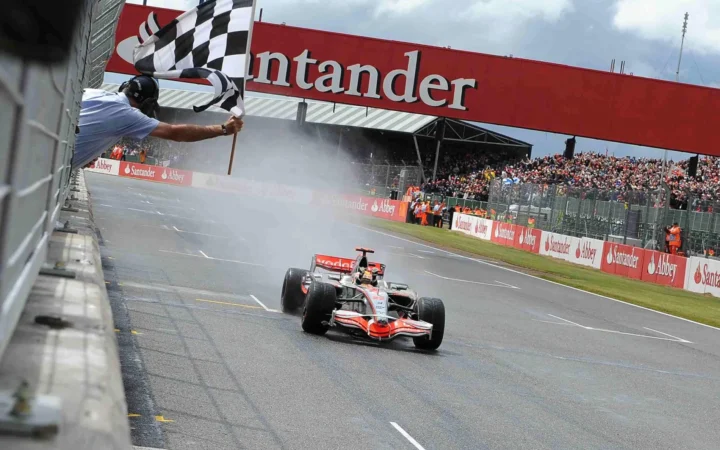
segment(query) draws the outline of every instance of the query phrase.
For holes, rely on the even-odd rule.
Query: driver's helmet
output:
[[[359,279],[359,283],[362,284],[372,284],[374,280],[373,279],[373,273],[369,270],[365,269],[361,275]]]

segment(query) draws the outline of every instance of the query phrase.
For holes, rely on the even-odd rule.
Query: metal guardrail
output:
[[[114,46],[114,39],[103,38],[108,29],[114,37],[118,14],[125,0],[85,0],[74,33],[73,42],[65,61],[51,65],[23,60],[0,50],[0,357],[11,337],[32,286],[46,258],[49,237],[56,228],[56,218],[71,193],[71,163],[83,89],[87,85],[89,76],[104,73],[104,66],[90,67],[87,62],[91,54],[106,54]],[[107,20],[93,21],[104,13]],[[110,23],[110,28],[99,29],[99,25]]]

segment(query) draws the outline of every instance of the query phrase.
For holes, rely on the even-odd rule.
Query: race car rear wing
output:
[[[316,254],[314,257],[314,267],[310,270],[314,271],[315,266],[321,268],[335,272],[346,273],[351,273],[355,260],[356,259],[317,254]]]
[[[351,273],[355,264],[356,260],[351,258],[346,258],[327,255],[316,254],[314,257],[314,264],[310,271],[314,271],[316,267],[335,272],[344,273]],[[377,262],[368,262],[368,265],[371,270],[376,269],[378,275],[382,276],[384,275],[385,265]]]

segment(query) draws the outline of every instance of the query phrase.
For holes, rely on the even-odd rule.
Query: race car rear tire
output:
[[[436,350],[441,344],[444,336],[445,320],[445,309],[442,300],[435,298],[420,297],[416,304],[416,310],[418,319],[432,324],[433,326],[431,337],[425,336],[413,338],[414,344],[417,348],[425,350]]]
[[[336,305],[337,296],[335,287],[329,284],[320,282],[313,282],[311,285],[305,300],[305,304],[302,319],[302,329],[310,334],[323,335],[328,331],[329,327],[328,322]]]
[[[303,306],[305,299],[305,293],[302,292],[302,282],[303,278],[308,272],[307,270],[295,268],[291,268],[287,270],[282,287],[281,298],[281,308],[284,313],[293,313]]]

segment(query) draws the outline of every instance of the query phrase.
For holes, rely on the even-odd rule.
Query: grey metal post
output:
[[[421,172],[421,178],[423,183],[426,182],[426,178],[424,172],[421,155],[420,153],[419,146],[416,135],[413,135],[413,138],[416,151],[417,154],[418,162]]]
[[[437,143],[436,148],[435,160],[434,165],[433,176],[432,178],[434,182],[436,179],[437,168],[438,164],[439,154],[441,146],[442,141],[440,139]]]

